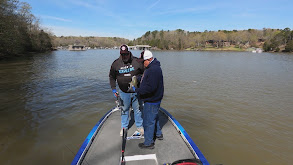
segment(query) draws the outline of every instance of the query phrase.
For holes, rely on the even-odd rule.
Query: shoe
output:
[[[140,132],[141,136],[145,135],[144,134],[144,128],[142,127],[140,127],[136,129],[138,130],[136,131]]]
[[[144,143],[140,143],[138,144],[139,148],[144,149],[154,149],[155,147],[153,142],[152,144],[148,146],[144,145]]]
[[[123,136],[123,129],[121,129],[120,134],[120,136]],[[127,129],[124,130],[127,131]]]
[[[163,134],[159,135],[161,136],[156,136],[156,139],[161,140],[165,139],[163,138]]]

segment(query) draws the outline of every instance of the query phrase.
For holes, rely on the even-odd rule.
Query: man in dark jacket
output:
[[[144,143],[140,143],[138,147],[143,148],[154,149],[154,135],[156,135],[156,139],[163,140],[163,135],[159,123],[159,118],[158,114],[161,102],[164,92],[164,87],[162,70],[160,66],[160,62],[155,58],[153,58],[152,52],[145,50],[143,55],[144,59],[144,64],[145,70],[143,75],[141,79],[141,83],[139,88],[135,89],[135,91],[144,102],[144,111],[143,115],[144,135],[145,140]]]
[[[137,129],[142,135],[144,134],[142,114],[139,108],[138,98],[137,97],[137,93],[129,91],[128,88],[133,76],[137,76],[143,73],[144,68],[143,68],[142,64],[138,62],[136,56],[135,58],[129,50],[127,45],[123,45],[121,46],[120,47],[120,57],[117,59],[112,63],[109,75],[110,84],[115,98],[118,96],[118,93],[116,89],[116,80],[117,80],[119,88],[119,95],[121,99],[123,104],[121,115],[121,127],[120,136],[122,136],[123,131],[123,127],[124,129],[128,129],[129,121],[129,112],[130,106],[131,104],[134,112],[134,116],[135,122]]]

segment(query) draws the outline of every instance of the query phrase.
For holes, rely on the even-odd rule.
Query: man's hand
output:
[[[135,93],[136,88],[134,86],[133,85],[132,88]]]
[[[127,92],[129,92],[134,93],[136,89],[133,85],[131,85],[128,90]]]
[[[113,89],[112,91],[115,98],[119,97],[118,96],[118,93],[116,89]]]

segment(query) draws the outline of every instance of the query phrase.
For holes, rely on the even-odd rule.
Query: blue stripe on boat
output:
[[[76,155],[71,164],[71,165],[75,165],[80,163],[81,158],[86,150],[87,150],[87,147],[89,147],[90,143],[93,139],[92,139],[96,133],[98,129],[102,123],[102,121],[115,109],[112,109],[106,113],[98,122],[93,128],[86,138]]]

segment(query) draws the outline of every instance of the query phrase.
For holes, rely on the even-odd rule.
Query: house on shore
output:
[[[147,45],[137,45],[133,46],[129,46],[130,49],[137,50],[147,50],[151,49],[151,46]]]
[[[68,50],[73,51],[78,51],[87,50],[86,46],[84,45],[69,45],[68,48]]]

